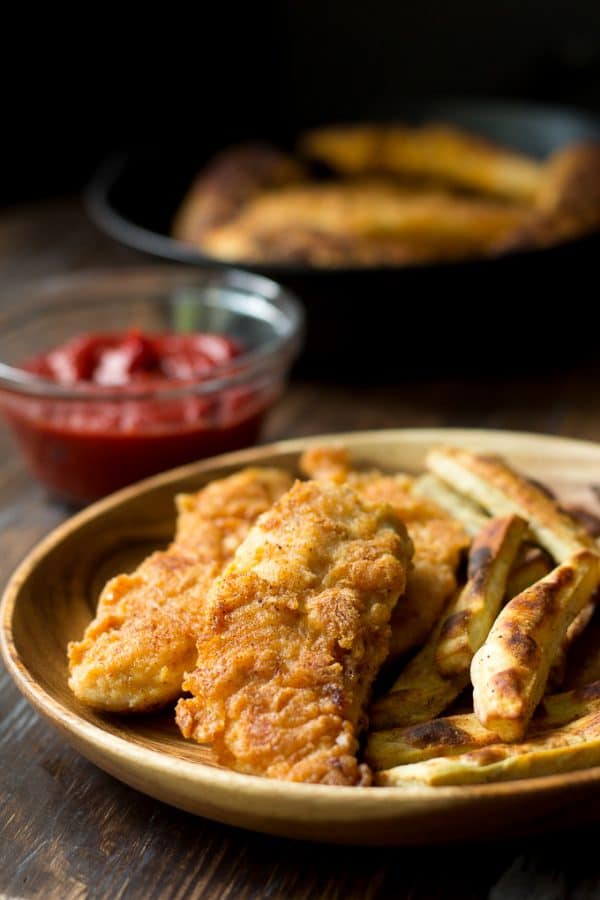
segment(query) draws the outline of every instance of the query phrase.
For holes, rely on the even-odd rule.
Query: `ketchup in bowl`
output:
[[[146,476],[203,457],[249,445],[256,440],[263,416],[278,392],[273,385],[236,379],[236,362],[243,356],[244,346],[222,334],[148,334],[136,329],[121,333],[84,333],[22,364],[22,370],[64,390],[60,396],[1,393],[0,402],[33,472],[55,493],[71,501],[87,502]],[[223,375],[223,389],[214,389],[215,379]]]
[[[124,334],[91,333],[79,336],[51,351],[24,364],[24,369],[65,386],[87,383],[108,387],[123,388],[133,384],[149,387],[163,387],[170,381],[192,381],[213,374],[215,369],[230,362],[242,353],[242,345],[225,336],[214,334],[169,334],[147,335],[135,328]]]

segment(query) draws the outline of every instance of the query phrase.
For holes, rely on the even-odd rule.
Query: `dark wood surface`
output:
[[[430,849],[372,850],[296,843],[253,834],[192,817],[154,801],[122,785],[77,755],[22,699],[2,667],[0,681],[0,898],[189,898],[355,898],[477,898],[539,900],[600,898],[600,861],[594,847],[600,828],[560,831],[560,820],[549,823],[554,831],[542,838]],[[521,429],[600,440],[600,369],[587,368],[512,380],[451,379],[349,387],[295,380],[272,415],[264,435],[264,441],[321,432],[404,426],[465,426]],[[9,304],[11,290],[30,279],[84,267],[150,263],[147,259],[104,238],[87,221],[77,203],[69,201],[0,214],[0,286]],[[28,549],[69,513],[50,501],[24,471],[3,426],[0,430],[0,579],[3,583]]]

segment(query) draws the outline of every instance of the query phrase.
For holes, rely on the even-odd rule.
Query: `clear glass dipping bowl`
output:
[[[37,282],[6,298],[0,316],[0,407],[13,431],[32,473],[56,495],[77,505],[97,498],[136,480],[186,462],[250,445],[257,440],[263,418],[282,390],[291,365],[300,348],[304,317],[298,301],[286,290],[267,278],[235,270],[217,272],[167,266],[92,271]],[[83,382],[66,387],[18,367],[24,363],[63,344],[80,334],[99,332],[126,332],[133,328],[148,334],[210,332],[224,334],[242,343],[243,354],[197,381],[173,382],[151,388],[134,384],[114,389]]]

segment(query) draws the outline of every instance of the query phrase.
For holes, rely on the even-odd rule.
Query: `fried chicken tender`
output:
[[[440,615],[445,603],[457,588],[456,573],[462,553],[470,545],[470,539],[462,525],[443,510],[435,502],[413,492],[413,479],[406,475],[386,476],[375,470],[360,472],[351,470],[347,452],[342,448],[315,447],[305,452],[300,463],[302,470],[312,478],[350,484],[362,496],[372,501],[387,502],[405,523],[414,546],[413,564],[408,576],[406,595],[397,605],[392,616],[391,656],[400,656],[424,642]]]
[[[390,125],[356,125],[324,127],[305,134],[301,141],[301,150],[308,157],[329,165],[335,170],[346,174],[387,173],[433,178],[451,185],[490,194],[523,201],[532,199],[539,187],[542,165],[525,155],[507,149],[481,137],[448,125],[430,123],[417,127],[396,124]]]
[[[358,733],[364,725],[364,711],[376,673],[389,652],[390,614],[404,588],[412,547],[404,526],[387,504],[366,502],[345,485],[299,481],[258,521],[212,588],[206,602],[206,626],[199,638],[196,670],[187,676],[182,687],[194,696],[177,703],[176,719],[184,736],[211,745],[219,763],[241,772],[292,781],[342,785],[369,784],[371,772],[356,759]]]
[[[303,166],[286,154],[269,144],[249,143],[225,150],[216,156],[197,177],[187,194],[175,218],[173,225],[173,236],[177,239],[193,245],[197,244],[207,230],[236,216],[248,201],[261,191],[300,181],[305,177]]]
[[[395,184],[369,181],[353,183],[337,182],[292,185],[255,194],[234,217],[203,232],[198,245],[204,252],[224,259],[235,260],[295,262],[319,265],[362,265],[388,262],[398,264],[441,259],[455,259],[484,254],[522,227],[530,217],[529,209],[484,199],[475,199],[452,196],[440,190],[430,190],[417,193]]]
[[[534,214],[496,247],[498,251],[518,250],[523,248],[551,246],[600,229],[600,143],[583,142],[566,146],[552,154],[544,167],[536,198]]]
[[[212,582],[232,556],[259,515],[267,510],[291,485],[291,477],[281,470],[251,468],[211,483],[197,493],[177,497],[178,521],[175,539],[166,551],[152,553],[132,574],[121,574],[109,581],[101,594],[95,618],[87,628],[81,642],[69,643],[70,687],[79,699],[97,709],[114,712],[144,711],[156,708],[176,699],[180,693],[184,672],[193,666],[196,658],[196,642],[203,618],[206,595]]]

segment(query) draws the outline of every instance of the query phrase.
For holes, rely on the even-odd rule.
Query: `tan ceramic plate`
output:
[[[562,498],[597,508],[600,479],[600,446],[577,441],[517,433],[458,430],[396,430],[303,439],[235,453],[181,468],[142,482],[88,508],[51,533],[23,562],[7,586],[2,609],[2,652],[13,678],[25,696],[81,753],[109,773],[145,793],[190,812],[225,822],[282,836],[359,844],[430,843],[533,829],[592,817],[600,799],[600,768],[568,774],[497,785],[444,788],[348,788],[291,784],[242,775],[211,765],[205,750],[181,739],[171,717],[118,718],[98,715],[80,705],[67,689],[66,642],[79,636],[93,614],[100,587],[110,575],[136,563],[150,550],[166,542],[173,527],[173,494],[198,488],[207,481],[248,464],[281,465],[295,470],[298,455],[306,446],[333,440],[349,447],[357,461],[397,470],[419,470],[428,447],[444,442],[502,453],[519,468],[552,486]]]

